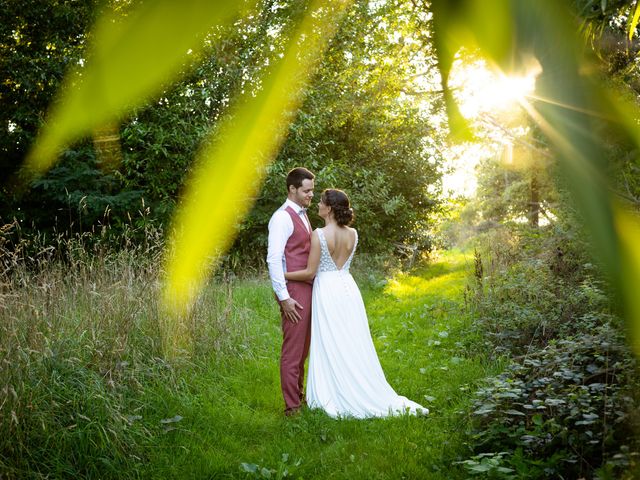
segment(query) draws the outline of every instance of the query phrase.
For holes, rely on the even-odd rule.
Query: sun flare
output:
[[[518,135],[525,130],[521,127],[513,128],[514,124],[521,124],[520,115],[525,116],[529,100],[534,94],[536,78],[541,70],[537,62],[522,75],[509,74],[490,68],[484,60],[470,62],[457,61],[452,70],[449,83],[461,113],[471,123],[485,127],[494,125],[504,119],[509,119],[510,129],[513,133]],[[472,197],[475,193],[477,186],[475,167],[481,159],[497,155],[510,140],[505,140],[503,132],[497,127],[493,133],[481,135],[485,140],[450,146],[447,153],[443,178],[443,191],[446,195]]]
[[[482,61],[478,61],[471,64],[457,64],[452,72],[451,85],[463,116],[469,120],[485,113],[508,113],[517,110],[534,91],[536,78],[540,68],[533,68],[523,75],[510,75],[491,69]]]

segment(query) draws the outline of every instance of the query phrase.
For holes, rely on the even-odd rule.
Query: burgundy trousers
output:
[[[283,339],[280,361],[280,368],[281,386],[285,403],[285,412],[299,408],[304,398],[304,365],[309,351],[311,326],[312,285],[308,283],[289,281],[286,286],[291,297],[303,306],[302,310],[298,309],[301,319],[295,324],[285,317],[281,308]]]

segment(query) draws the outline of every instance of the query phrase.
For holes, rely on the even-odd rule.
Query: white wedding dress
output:
[[[343,267],[339,269],[330,255],[323,230],[318,228],[321,251],[320,262],[313,286],[311,338],[306,399],[309,408],[320,408],[332,417],[353,417],[357,418],[380,417],[405,413],[428,413],[428,409],[396,393],[386,381],[372,340],[362,297],[349,269],[357,244],[357,232],[353,250]]]

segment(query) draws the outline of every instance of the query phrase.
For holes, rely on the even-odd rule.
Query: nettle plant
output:
[[[592,334],[553,340],[546,348],[528,354],[518,362],[513,362],[501,376],[488,379],[487,384],[478,390],[473,408],[474,428],[472,435],[476,449],[480,454],[461,463],[472,473],[484,473],[496,478],[538,478],[561,475],[565,478],[592,477],[599,465],[601,474],[617,472],[630,466],[635,454],[630,452],[631,425],[634,419],[629,416],[634,404],[629,375],[634,371],[635,363],[618,328],[607,322],[593,329]]]

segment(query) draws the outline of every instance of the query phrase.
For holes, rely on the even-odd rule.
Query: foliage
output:
[[[79,63],[87,38],[85,33],[99,11],[97,0],[38,1],[30,0],[1,0],[0,5],[0,105],[0,171],[3,178],[7,178],[18,169],[40,126],[44,113],[60,83],[64,73],[70,66]]]
[[[154,1],[141,3],[125,13],[107,10],[97,18],[83,60],[78,66],[67,71],[60,89],[58,100],[50,109],[50,116],[28,153],[21,173],[28,178],[45,172],[53,165],[60,150],[79,139],[121,119],[122,115],[162,92],[166,84],[178,78],[191,63],[190,54],[200,52],[204,46],[203,38],[213,27],[227,25],[240,15],[250,10],[254,2],[248,0],[237,2],[220,1],[215,4],[178,4]]]
[[[581,232],[570,222],[561,222],[550,227],[533,231],[524,227],[505,226],[488,234],[483,247],[477,254],[474,286],[468,290],[468,300],[474,315],[474,327],[483,331],[492,351],[511,358],[510,364],[501,375],[491,378],[477,391],[473,412],[475,426],[471,434],[475,456],[463,462],[471,473],[484,473],[490,478],[613,478],[637,464],[638,446],[635,442],[637,373],[620,318],[598,268],[589,261],[588,247]]]
[[[632,40],[635,35],[640,13],[637,2],[630,0],[601,0],[599,3],[592,0],[574,0],[574,9],[581,21],[580,28],[584,35],[593,43],[595,42],[612,29],[619,30],[625,39]]]
[[[529,2],[497,1],[494,8],[480,8],[474,1],[450,2],[438,1],[420,3],[424,10],[418,20],[433,24],[417,34],[427,51],[431,32],[442,81],[442,90],[453,136],[469,137],[468,129],[455,104],[448,81],[453,60],[460,47],[478,47],[481,54],[507,72],[519,69],[534,61],[543,69],[537,80],[537,101],[528,106],[532,117],[539,125],[566,173],[567,182],[588,224],[595,242],[611,272],[611,277],[624,294],[631,317],[640,316],[640,306],[628,286],[638,273],[640,257],[633,241],[633,231],[638,229],[633,218],[612,203],[606,181],[604,155],[592,132],[597,122],[587,113],[597,112],[598,123],[611,118],[621,121],[611,125],[637,141],[638,133],[632,105],[624,103],[581,74],[586,59],[582,47],[574,34],[573,20],[568,10],[554,2]],[[40,171],[50,165],[56,149],[108,122],[116,120],[127,109],[161,92],[167,79],[178,77],[192,60],[184,57],[191,50],[202,52],[202,38],[212,26],[228,24],[245,6],[224,2],[210,11],[211,15],[199,15],[197,10],[151,2],[140,7],[158,15],[143,15],[136,11],[123,18],[119,27],[108,19],[102,19],[96,28],[86,68],[81,69],[83,81],[61,93],[67,100],[55,105],[52,121],[47,124],[29,157],[28,166]],[[231,148],[229,158],[242,151],[240,145],[249,146],[261,160],[253,166],[254,156],[245,154],[243,164],[228,160],[208,164],[214,170],[200,169],[193,176],[203,182],[235,172],[240,177],[246,177],[243,172],[258,166],[255,181],[262,179],[263,168],[280,145],[280,131],[264,135],[264,146],[250,140],[254,128],[242,132],[229,128],[220,138],[227,137],[217,150],[205,146],[202,157]],[[255,90],[241,93],[247,101],[242,125],[255,125],[259,104],[264,100],[274,108],[272,119],[289,123],[305,82],[297,82],[309,74],[312,63],[302,62],[284,76],[275,61],[263,71],[279,72],[285,81],[293,80],[288,94],[277,96],[268,89],[276,74],[258,75]],[[229,209],[218,209],[218,228],[206,229],[211,235],[198,234],[211,224],[186,212],[183,218],[191,221],[192,227],[185,227],[185,235],[194,235],[189,244],[203,248],[179,248],[170,254],[186,256],[174,264],[193,267],[188,275],[194,281],[199,274],[195,264],[217,249],[224,250],[237,223],[226,217]],[[206,216],[205,203],[196,193],[213,196],[209,189],[188,189],[183,197],[194,212],[203,209],[199,217]],[[384,203],[386,215],[403,206],[403,198],[392,197]],[[250,185],[242,199],[232,203],[244,212],[256,186]],[[120,38],[129,46],[121,55],[110,55],[110,46],[118,44]],[[317,38],[326,40],[333,35],[334,22],[327,22]],[[604,14],[608,7],[628,8],[624,2],[600,2]],[[636,8],[627,28],[631,37],[637,25]],[[579,13],[590,15],[597,3],[587,2]],[[283,52],[294,52],[301,44],[292,40]],[[381,73],[388,74],[386,64],[395,58],[387,56],[381,64]],[[320,54],[323,47],[303,50],[312,55]],[[367,3],[365,9],[375,11],[379,6]],[[420,220],[412,218],[409,223],[412,230]],[[174,284],[185,284],[171,273]],[[175,16],[184,16],[184,22],[174,22]],[[69,76],[67,82],[71,86],[77,77]],[[167,46],[158,54],[157,43]],[[401,34],[396,40],[398,44],[405,44]],[[401,11],[397,18],[403,20],[407,15]],[[134,51],[141,62],[132,61]],[[365,42],[376,35],[364,35]],[[229,188],[228,196],[239,190]],[[375,223],[378,216],[365,219]],[[497,12],[490,20],[487,12]],[[230,165],[238,166],[239,170],[230,170]],[[136,36],[142,30],[150,34]],[[410,170],[405,178],[414,178]],[[285,53],[282,65],[288,62]],[[128,79],[129,72],[138,72]],[[364,184],[372,183],[369,176]],[[494,28],[485,28],[493,22]],[[381,190],[385,183],[376,186]]]
[[[442,132],[432,129],[406,93],[408,80],[418,74],[425,56],[424,46],[415,40],[417,20],[411,8],[403,2],[371,8],[367,2],[355,2],[306,92],[306,100],[290,126],[283,149],[270,167],[251,214],[239,225],[236,243],[226,257],[226,265],[235,269],[262,265],[266,247],[266,224],[284,197],[284,174],[293,166],[306,165],[318,174],[318,190],[331,186],[345,189],[352,196],[364,251],[387,252],[404,243],[413,249],[430,250],[432,241],[424,232],[437,205],[440,154],[424,144],[427,134],[433,144]],[[116,131],[120,137],[122,164],[116,169],[103,163],[90,142],[77,143],[66,150],[59,165],[33,183],[26,196],[8,199],[0,213],[7,222],[14,217],[23,221],[22,229],[34,228],[52,237],[66,229],[89,230],[105,223],[118,228],[148,208],[147,221],[166,226],[184,189],[184,184],[193,168],[193,159],[210,130],[216,127],[242,90],[259,91],[261,73],[285,51],[285,44],[302,12],[300,2],[281,2],[276,9],[264,4],[261,9],[229,25],[217,27],[210,31],[201,50],[192,53],[188,64],[183,66],[178,83],[166,86],[156,100],[133,111]],[[32,126],[22,129],[30,134],[16,159],[22,158],[44,113],[46,101],[52,99],[53,87],[37,108],[31,108]],[[48,61],[65,69],[60,50],[51,50]],[[74,47],[74,59],[85,56],[84,41]],[[20,79],[24,69],[17,68],[7,74],[11,81]],[[32,17],[35,29],[45,20]],[[30,89],[20,95],[34,95]],[[86,13],[91,19],[95,9]]]
[[[86,31],[98,12],[98,4],[95,0],[51,2],[4,0],[0,6],[0,174],[3,180],[0,190],[0,218],[7,220],[15,217],[21,220],[27,218],[36,222],[45,221],[45,226],[55,222],[51,215],[51,211],[66,210],[67,200],[63,195],[67,179],[71,183],[80,176],[91,177],[79,198],[85,196],[90,199],[98,171],[93,167],[72,162],[73,166],[82,168],[82,172],[72,174],[65,165],[51,176],[50,182],[61,181],[55,186],[50,183],[39,185],[36,190],[47,190],[42,198],[37,191],[25,202],[19,202],[7,180],[14,176],[34,139],[45,113],[60,83],[64,73],[70,66],[78,63],[87,40]],[[87,158],[79,152],[87,153],[87,149],[79,147],[78,151],[69,152],[67,156]],[[66,212],[59,220],[63,228],[69,216]],[[68,190],[73,190],[77,187],[69,185]],[[48,208],[41,211],[44,204]]]
[[[73,233],[94,228],[101,222],[127,223],[127,218],[141,210],[141,192],[126,186],[118,174],[101,163],[89,142],[82,142],[64,151],[59,164],[50,171],[48,175],[32,183],[27,196],[15,189],[16,173],[29,148],[66,71],[76,65],[83,64],[89,26],[105,7],[104,2],[74,0],[70,1],[4,1],[1,6],[0,33],[0,122],[3,126],[0,130],[0,175],[4,180],[0,189],[0,217],[5,221],[18,220],[23,230],[35,229],[34,235],[42,234],[54,237],[61,232]]]
[[[103,171],[99,168],[90,149],[66,150],[61,162],[49,172],[47,176],[39,178],[31,184],[33,194],[28,203],[23,203],[23,208],[31,214],[28,220],[42,231],[81,232],[89,230],[99,225],[112,222],[116,225],[120,225],[133,215],[145,210],[142,191],[124,188],[120,175]],[[20,222],[28,219],[19,217]]]
[[[0,313],[5,320],[0,327],[0,371],[3,381],[0,397],[4,414],[0,416],[1,450],[0,475],[4,478],[40,478],[44,476],[96,478],[122,478],[123,470],[135,476],[149,457],[147,448],[178,425],[180,419],[165,412],[164,398],[144,398],[160,384],[167,393],[176,394],[181,388],[184,365],[170,364],[162,358],[162,319],[158,307],[157,265],[162,251],[161,237],[148,230],[146,249],[133,238],[116,253],[111,252],[109,241],[101,234],[90,240],[85,236],[59,240],[68,253],[62,262],[44,242],[37,259],[21,258],[16,252],[38,249],[33,246],[14,245],[9,252],[4,250],[6,228],[0,240],[0,256],[4,268],[0,275]],[[189,334],[193,339],[193,356],[203,358],[230,353],[245,341],[246,310],[229,308],[232,300],[228,284],[222,282],[209,287],[189,319]]]
[[[574,332],[574,321],[593,312],[606,316],[611,316],[610,292],[606,291],[599,276],[597,267],[589,261],[589,249],[580,229],[572,229],[560,222],[543,229],[531,229],[523,226],[513,225],[502,226],[484,235],[482,254],[478,254],[483,266],[476,279],[476,285],[468,291],[474,313],[481,323],[486,334],[494,338],[494,343],[500,348],[520,355],[533,346],[544,347],[549,339],[562,336]]]
[[[386,5],[372,11],[368,2],[356,2],[335,37],[306,93],[306,98],[289,130],[287,139],[278,157],[270,167],[260,194],[251,213],[242,226],[236,246],[244,254],[266,251],[266,225],[272,213],[281,204],[286,193],[284,181],[287,170],[302,164],[317,173],[316,187],[319,192],[328,187],[344,189],[351,197],[356,215],[356,227],[360,230],[363,247],[368,252],[391,251],[396,244],[406,243],[424,250],[431,249],[429,239],[423,236],[434,212],[438,208],[439,156],[425,147],[426,136],[445,135],[431,128],[428,119],[421,115],[414,101],[402,97],[409,77],[415,76],[421,64],[410,60],[421,54],[421,45],[400,39],[390,41],[390,32],[410,36],[417,20],[406,5]],[[311,221],[317,225],[322,221],[314,214]]]
[[[193,168],[194,157],[212,129],[216,129],[237,95],[244,91],[256,93],[261,88],[260,74],[283,54],[287,37],[301,13],[300,6],[282,4],[279,8],[269,8],[266,4],[247,18],[239,19],[231,25],[218,26],[212,30],[204,41],[204,48],[192,59],[193,67],[184,70],[182,79],[164,91],[158,100],[136,110],[122,125],[121,137],[124,154],[120,171],[127,187],[142,190],[153,217],[165,224],[169,221],[180,196],[184,194],[184,184]]]
[[[474,205],[484,221],[490,222],[519,221],[526,219],[533,225],[538,226],[539,220],[531,221],[531,214],[533,208],[537,220],[539,214],[548,221],[554,219],[557,213],[560,200],[556,191],[553,175],[556,171],[551,161],[536,152],[532,156],[535,160],[527,162],[509,155],[509,158],[497,157],[484,159],[477,167],[477,177],[478,185],[476,194],[478,202]]]
[[[627,316],[634,328],[633,347],[640,346],[640,303],[631,286],[640,274],[640,258],[634,238],[639,230],[637,217],[618,205],[611,196],[607,165],[598,137],[602,123],[619,132],[635,145],[639,145],[640,135],[637,122],[637,104],[625,102],[618,94],[607,89],[599,79],[584,74],[584,66],[588,64],[586,50],[575,33],[575,16],[567,6],[553,1],[522,2],[505,0],[492,2],[493,7],[471,0],[457,2],[437,1],[429,2],[434,17],[434,42],[442,76],[442,89],[449,96],[447,104],[450,125],[455,136],[464,138],[470,135],[468,125],[461,116],[454,101],[448,84],[450,70],[459,47],[477,47],[484,57],[506,72],[522,70],[532,63],[537,64],[541,70],[536,80],[535,98],[526,102],[526,108],[532,119],[539,126],[560,166],[566,183],[588,227],[596,250],[608,269],[611,280],[622,294]],[[628,27],[632,36],[638,22],[634,16]],[[582,2],[596,8],[598,2]],[[603,11],[608,2],[601,2]]]
[[[546,348],[529,353],[522,361],[511,364],[503,374],[488,380],[486,385],[477,391],[473,414],[476,419],[476,428],[472,436],[475,451],[500,452],[500,465],[510,469],[502,478],[547,478],[560,475],[566,478],[592,477],[599,465],[620,474],[637,461],[637,453],[630,454],[629,443],[634,433],[629,421],[635,405],[629,385],[634,365],[624,341],[615,327],[605,324],[588,329],[592,334],[582,334],[552,341]],[[594,319],[585,322],[588,327],[593,327]],[[584,330],[585,326],[579,325],[575,329]]]

